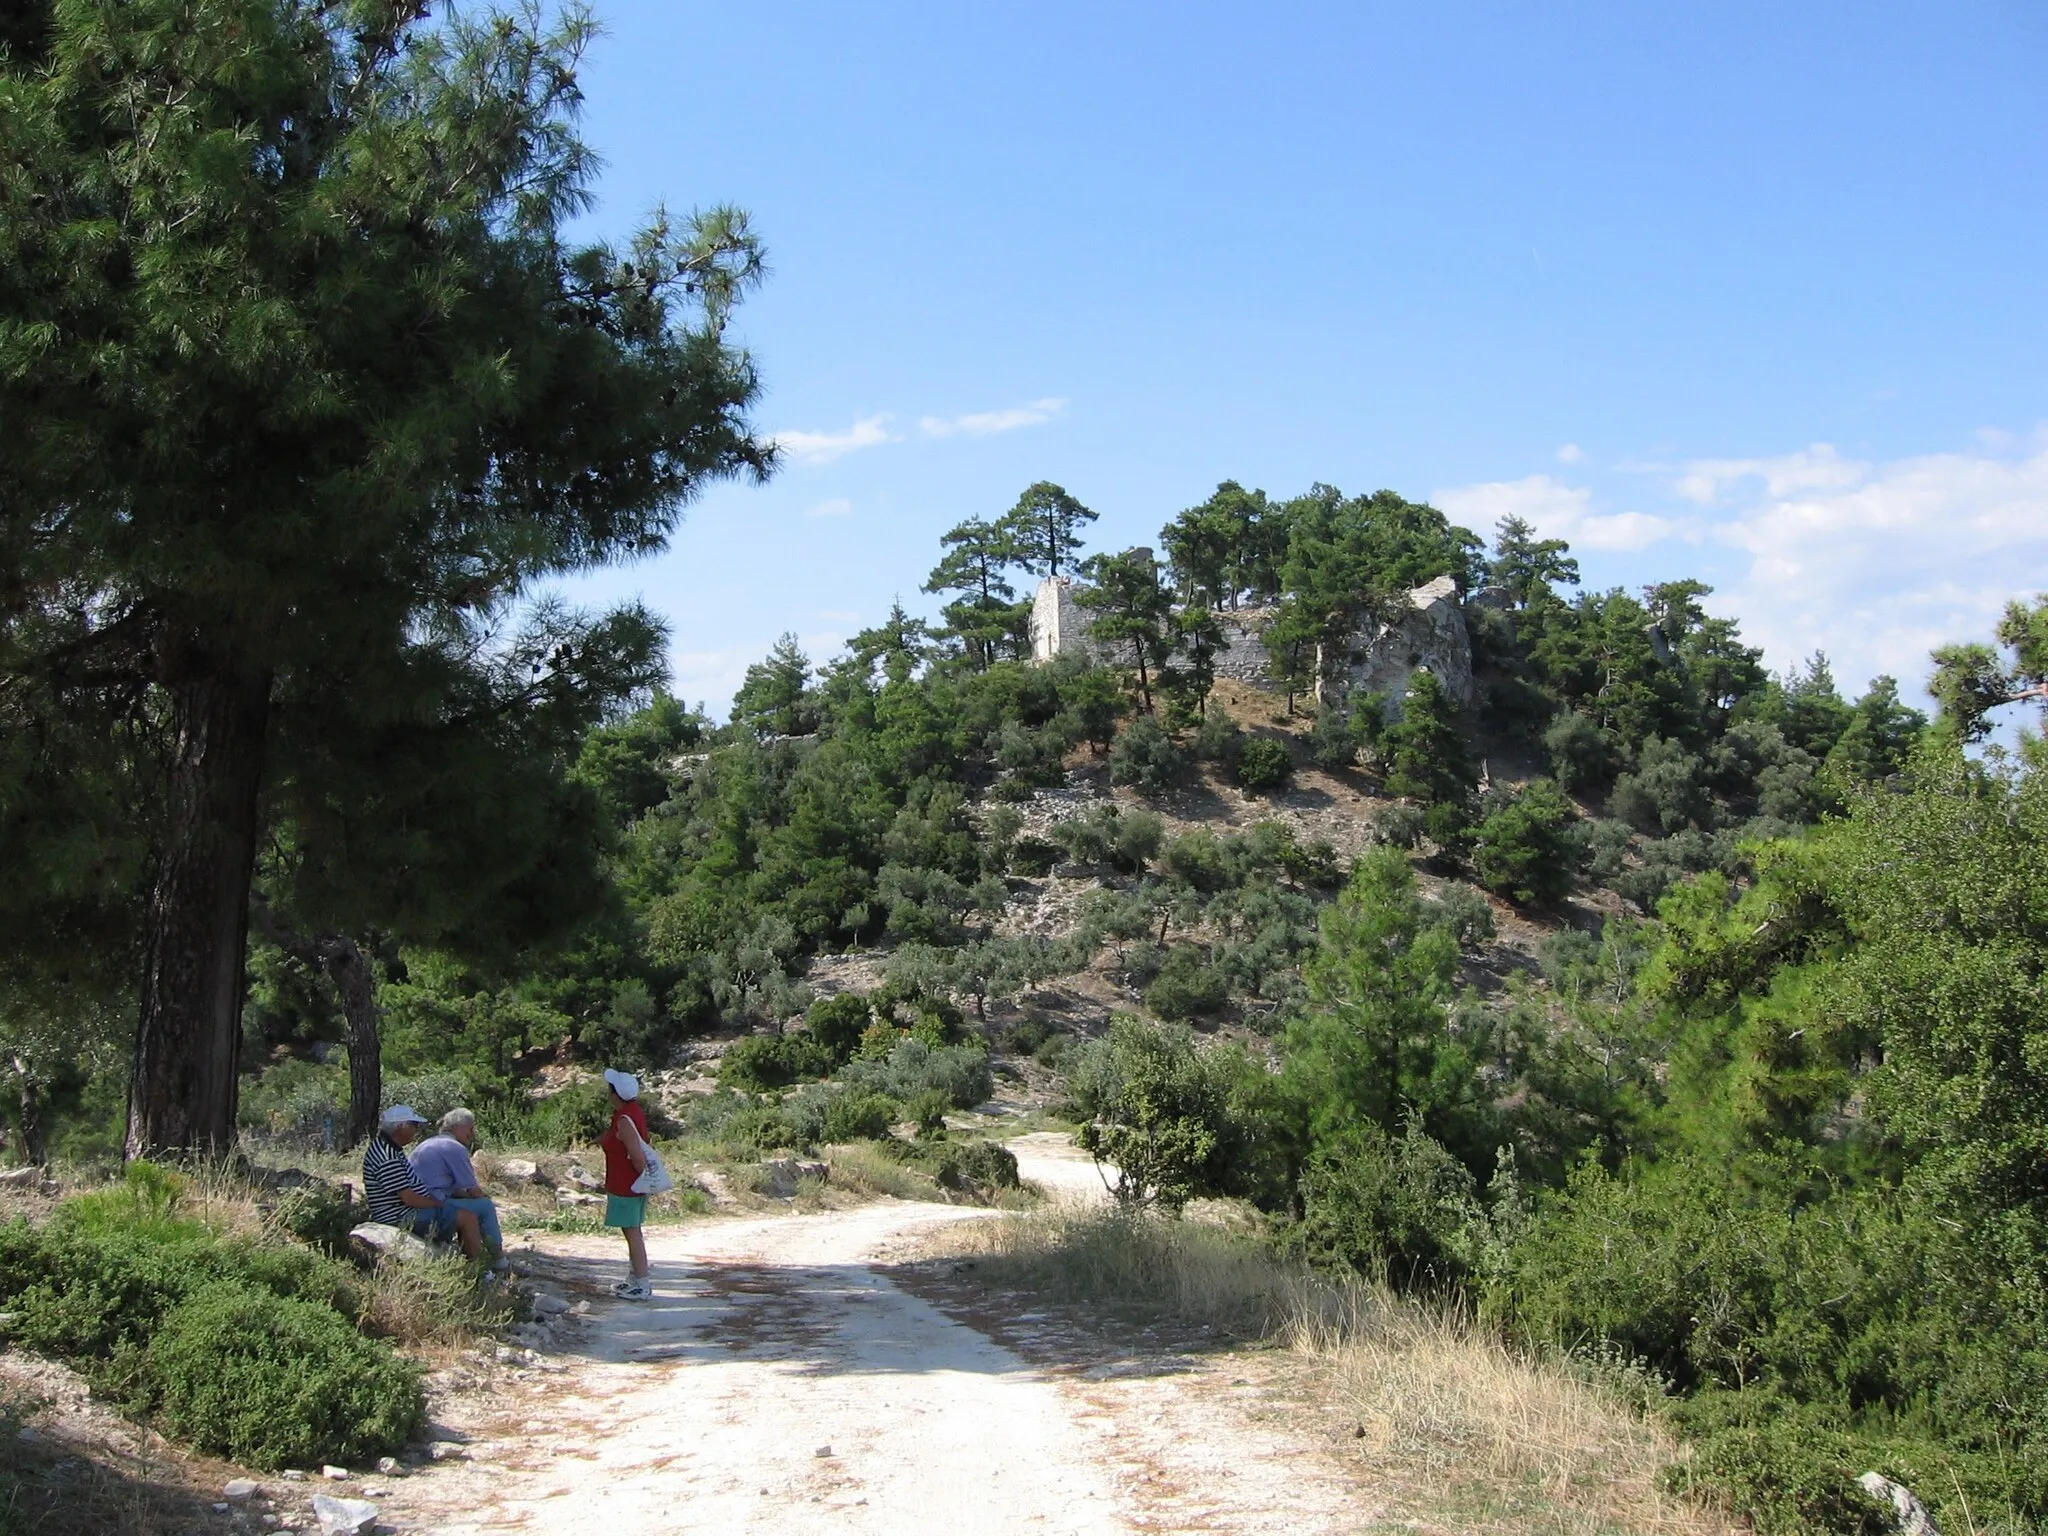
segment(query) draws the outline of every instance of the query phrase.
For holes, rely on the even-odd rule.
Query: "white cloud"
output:
[[[724,718],[731,698],[743,681],[748,659],[735,650],[674,652],[670,657],[670,688],[677,697],[703,703],[714,718]]]
[[[1558,462],[1567,465],[1577,464],[1583,460],[1584,452],[1578,444],[1568,442],[1557,449],[1555,455]]]
[[[1783,672],[1816,650],[1826,651],[1844,691],[1859,691],[1880,672],[1895,676],[1908,696],[1918,696],[1932,668],[1928,652],[1946,642],[1989,639],[2005,604],[2048,591],[2048,424],[2028,437],[1980,431],[1967,450],[1882,460],[1853,459],[1822,443],[1781,455],[1626,466],[1655,480],[1668,498],[1663,511],[1596,512],[1593,490],[1545,474],[1436,491],[1431,500],[1457,521],[1488,535],[1505,516],[1520,515],[1546,537],[1566,538],[1576,550],[1610,552],[1603,567],[1634,585],[1699,573],[1667,553],[1628,558],[1666,539],[1716,547],[1712,610],[1733,615],[1773,669]]]
[[[1685,532],[1684,525],[1671,519],[1639,512],[1595,513],[1591,510],[1592,493],[1588,488],[1571,486],[1542,473],[1516,481],[1492,482],[1434,491],[1431,502],[1460,523],[1488,537],[1498,522],[1509,516],[1520,516],[1546,537],[1562,538],[1579,548],[1604,551],[1634,551]]]
[[[958,435],[974,437],[993,435],[1045,423],[1060,415],[1069,402],[1060,398],[1046,398],[1008,409],[966,414],[948,418],[924,416],[919,425],[928,436],[941,437]]]
[[[1713,536],[1749,556],[1749,571],[1727,597],[1743,618],[1745,632],[1779,667],[1818,648],[1835,658],[1841,684],[1856,689],[1877,672],[1890,672],[1912,693],[1931,670],[1927,651],[1945,642],[1988,638],[2005,603],[2048,589],[2048,432],[2013,451],[1933,454],[1870,464],[1845,460],[1823,445],[1776,459],[1742,461],[1738,479],[1761,482],[1761,493],[1732,507],[1733,515],[1718,521]],[[1683,483],[1716,480],[1715,496],[1727,494],[1721,461],[1704,472],[1685,465]]]
[[[847,453],[895,440],[887,429],[888,414],[878,414],[858,420],[847,430],[840,432],[813,432],[791,431],[776,434],[774,441],[781,450],[801,462],[821,464],[830,462]]]
[[[806,508],[805,513],[806,517],[821,518],[830,517],[834,518],[850,516],[853,511],[853,504],[849,499],[840,497],[825,499]]]
[[[1711,505],[1721,500],[1725,493],[1750,481],[1760,481],[1767,496],[1779,497],[1806,491],[1837,491],[1858,483],[1869,471],[1870,465],[1844,459],[1832,445],[1821,443],[1798,452],[1770,458],[1694,460],[1683,466],[1673,487],[1681,497],[1701,505]]]

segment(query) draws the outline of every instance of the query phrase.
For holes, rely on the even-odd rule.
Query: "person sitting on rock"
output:
[[[475,1214],[483,1244],[493,1268],[502,1271],[506,1266],[496,1204],[482,1190],[470,1154],[476,1135],[475,1115],[469,1109],[458,1107],[445,1112],[439,1123],[439,1133],[421,1142],[409,1155],[413,1172],[426,1191],[446,1206]]]
[[[444,1240],[453,1235],[468,1258],[479,1259],[483,1248],[480,1225],[474,1211],[460,1209],[429,1193],[402,1150],[414,1140],[426,1119],[408,1105],[393,1105],[382,1113],[378,1129],[366,1146],[363,1165],[364,1190],[373,1220],[419,1236]]]

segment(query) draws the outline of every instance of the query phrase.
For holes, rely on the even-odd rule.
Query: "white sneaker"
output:
[[[650,1282],[644,1278],[613,1283],[612,1294],[619,1299],[642,1301],[651,1299],[653,1294]]]

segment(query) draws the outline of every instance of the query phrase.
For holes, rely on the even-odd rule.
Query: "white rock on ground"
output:
[[[378,1506],[366,1500],[341,1498],[320,1494],[312,1499],[313,1510],[322,1536],[364,1536],[376,1526],[379,1513]]]
[[[223,1489],[223,1497],[231,1502],[244,1502],[254,1497],[258,1490],[258,1485],[251,1479],[235,1479],[228,1482]]]
[[[1873,1499],[1889,1505],[1893,1512],[1896,1530],[1903,1536],[1940,1536],[1938,1526],[1925,1506],[1908,1488],[1871,1470],[1857,1478],[1857,1482]]]
[[[424,1256],[429,1252],[428,1246],[417,1237],[386,1223],[366,1222],[351,1229],[349,1236],[350,1243],[367,1257],[374,1259],[396,1257],[402,1261]]]

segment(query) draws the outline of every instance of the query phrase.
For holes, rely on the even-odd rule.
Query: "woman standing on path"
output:
[[[621,1229],[628,1248],[631,1278],[613,1285],[613,1294],[625,1300],[649,1300],[652,1295],[643,1229],[646,1197],[635,1192],[632,1185],[648,1165],[648,1129],[644,1109],[638,1101],[639,1085],[633,1074],[609,1068],[602,1074],[610,1090],[612,1119],[600,1142],[605,1157],[606,1225]]]

